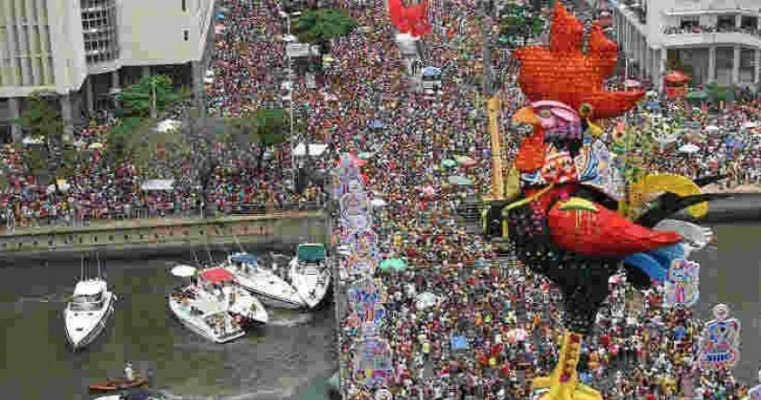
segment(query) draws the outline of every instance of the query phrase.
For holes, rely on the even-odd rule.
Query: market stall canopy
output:
[[[225,269],[221,267],[214,268],[208,269],[202,272],[201,275],[203,279],[211,283],[227,282],[231,282],[235,279],[234,275]]]
[[[173,276],[177,277],[184,278],[190,277],[195,275],[198,270],[194,267],[187,265],[180,264],[172,268],[170,272]]]
[[[329,145],[323,144],[317,144],[313,143],[308,145],[309,153],[310,156],[320,156],[324,153],[328,146]],[[304,143],[300,143],[295,147],[293,155],[298,156],[306,156],[306,147]]]
[[[449,184],[453,185],[454,186],[473,186],[473,181],[470,179],[466,177],[460,175],[456,175],[454,176],[450,176],[448,179]]]
[[[673,70],[668,73],[664,78],[667,82],[674,83],[685,83],[691,80],[691,78],[686,74],[680,71]]]
[[[698,146],[694,144],[690,143],[689,143],[680,147],[678,150],[681,153],[689,154],[693,154],[699,151],[700,150]]]
[[[143,182],[141,186],[141,190],[146,191],[169,191],[173,190],[175,179],[151,179]]]

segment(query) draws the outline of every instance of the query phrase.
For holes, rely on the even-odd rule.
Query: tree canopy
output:
[[[57,108],[52,105],[49,100],[49,92],[34,92],[28,99],[29,103],[18,119],[18,123],[30,133],[32,137],[41,139],[46,142],[59,139],[63,133],[63,120]]]
[[[128,111],[130,115],[135,116],[144,117],[150,115],[154,101],[153,96],[155,96],[155,104],[157,112],[162,110],[181,99],[182,95],[173,87],[171,79],[164,75],[155,75],[142,78],[139,82],[124,89],[119,96],[121,103]]]
[[[251,144],[256,144],[263,147],[274,145],[284,142],[287,138],[284,131],[289,124],[289,115],[287,111],[283,109],[270,109],[262,108],[252,112],[247,112],[237,119],[231,120],[231,126],[233,130],[233,134],[236,138],[241,139]]]
[[[328,41],[333,38],[346,35],[352,31],[358,25],[357,21],[341,10],[329,8],[322,8],[320,9],[311,9],[306,11],[295,20],[291,30],[294,35],[298,37],[301,42],[311,43]]]

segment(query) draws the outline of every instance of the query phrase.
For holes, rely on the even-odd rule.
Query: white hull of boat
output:
[[[203,316],[194,316],[190,314],[189,307],[186,307],[175,301],[170,297],[168,302],[170,309],[177,319],[188,329],[210,341],[221,344],[233,341],[245,335],[244,331],[240,329],[235,330],[225,335],[219,335],[214,332],[211,327],[206,324],[203,320]]]
[[[321,267],[310,265],[299,267],[297,257],[290,262],[290,277],[292,285],[302,299],[310,309],[317,307],[324,299],[330,287],[331,273],[326,264]]]
[[[241,272],[234,267],[227,267],[228,271],[235,275],[237,284],[259,298],[263,303],[277,308],[290,309],[302,309],[308,307],[301,298],[293,287],[272,272],[262,270],[258,271],[254,275]]]
[[[105,330],[108,320],[114,311],[114,305],[116,298],[114,294],[106,291],[105,296],[106,297],[104,306],[101,310],[95,311],[72,311],[67,308],[64,313],[66,338],[72,349],[76,351],[84,348],[90,344]],[[77,317],[78,313],[82,317]]]

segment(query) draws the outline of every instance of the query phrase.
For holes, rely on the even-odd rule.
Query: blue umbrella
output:
[[[441,73],[441,69],[436,67],[430,66],[426,66],[422,71],[422,76],[426,77],[430,77],[440,75]]]
[[[224,20],[226,18],[225,14],[220,12],[216,14],[216,19],[219,20]]]
[[[373,120],[368,123],[369,127],[373,129],[381,129],[385,128],[385,124],[382,121],[378,120]]]

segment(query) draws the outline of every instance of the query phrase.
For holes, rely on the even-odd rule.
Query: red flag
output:
[[[431,27],[426,19],[427,5],[424,1],[414,6],[409,7],[405,7],[400,0],[389,0],[389,16],[392,23],[401,33],[409,33],[410,35],[418,37],[430,32]]]

